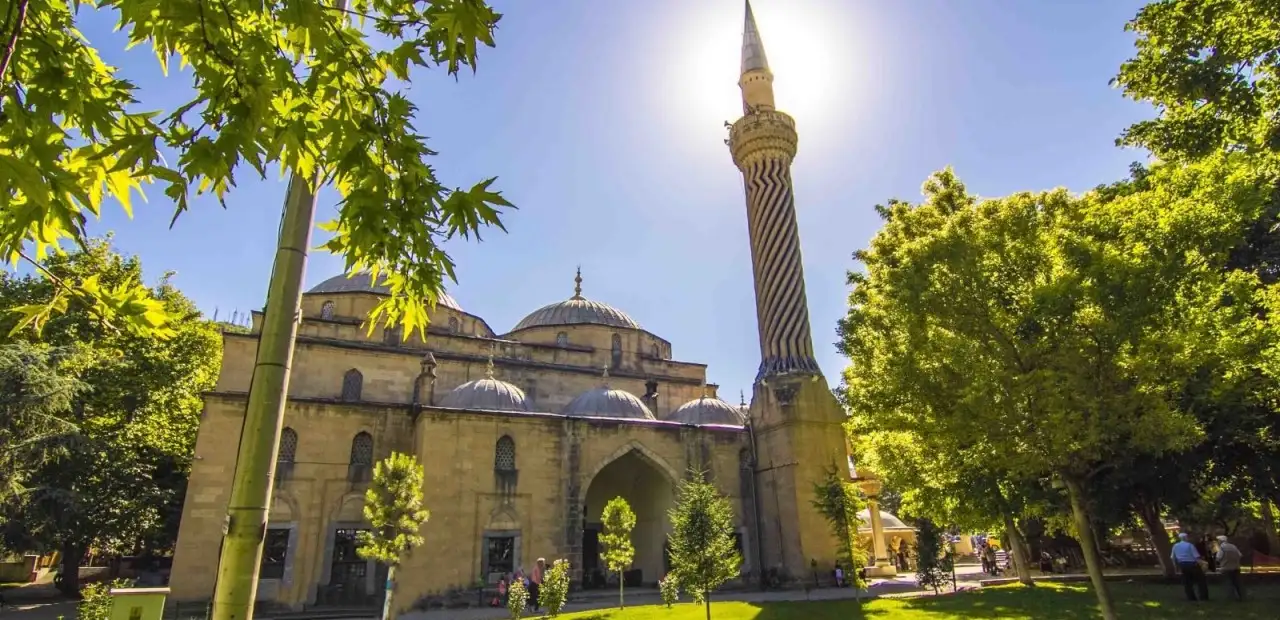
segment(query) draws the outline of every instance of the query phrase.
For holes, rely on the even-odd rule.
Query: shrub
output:
[[[667,608],[671,608],[679,600],[679,586],[678,579],[673,575],[669,574],[659,582],[661,598]]]
[[[133,586],[133,582],[129,580],[118,579],[106,584],[99,582],[87,584],[82,588],[81,593],[82,598],[77,607],[77,620],[109,620],[111,612],[112,599],[109,593],[111,589],[127,588]]]
[[[545,574],[539,593],[539,604],[546,608],[548,617],[555,617],[561,612],[567,600],[570,582],[570,577],[569,573],[570,565],[568,561],[563,559],[557,559]]]
[[[514,580],[508,590],[508,598],[507,607],[510,613],[512,619],[517,620],[522,617],[528,598],[528,593],[523,584],[522,580]]]

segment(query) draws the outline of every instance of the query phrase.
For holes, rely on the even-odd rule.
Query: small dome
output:
[[[573,417],[648,419],[656,419],[646,405],[637,397],[625,391],[613,389],[605,386],[581,394],[568,404],[563,411],[564,415]]]
[[[550,304],[532,312],[519,322],[511,331],[516,331],[532,327],[583,324],[591,324],[634,329],[640,329],[640,325],[624,312],[607,304],[586,299],[581,294],[581,274],[580,269],[575,279],[575,295],[567,300]]]
[[[717,398],[703,396],[681,406],[668,415],[665,419],[671,421],[689,424],[715,424],[739,426],[743,426],[745,422],[743,412],[738,408]]]
[[[388,287],[380,283],[375,285],[372,281],[371,274],[367,272],[357,272],[349,277],[345,274],[338,275],[325,280],[308,291],[307,294],[362,293],[369,293],[381,295],[389,295],[390,291]],[[458,311],[463,312],[459,304],[447,293],[442,291],[438,296],[437,305]]]
[[[518,386],[493,378],[493,362],[490,358],[485,378],[464,383],[446,394],[439,405],[448,408],[495,411],[530,411],[525,393]]]
[[[881,520],[882,528],[886,530],[901,529],[915,529],[905,523],[901,519],[890,513],[883,510],[879,512]],[[870,531],[871,527],[869,509],[863,509],[856,514],[859,521],[858,528],[861,531]]]

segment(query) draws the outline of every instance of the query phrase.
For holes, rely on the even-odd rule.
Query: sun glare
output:
[[[851,58],[857,53],[851,44],[854,34],[841,32],[841,26],[849,23],[841,3],[830,0],[757,0],[751,3],[774,77],[775,98],[779,109],[793,115],[800,125],[828,124],[832,115],[850,110],[853,88],[858,81],[858,72]],[[736,0],[682,4],[672,22],[681,25],[667,36],[674,44],[666,78],[674,78],[668,88],[662,89],[662,97],[680,131],[696,126],[718,128],[723,120],[731,121],[742,115],[738,82],[743,24],[743,2]]]

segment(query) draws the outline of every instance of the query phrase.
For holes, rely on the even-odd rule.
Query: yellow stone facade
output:
[[[705,385],[705,365],[672,360],[670,343],[642,329],[588,323],[527,327],[500,337],[479,317],[442,304],[432,310],[427,341],[377,329],[371,334],[361,325],[381,293],[370,291],[312,292],[304,295],[284,426],[295,440],[280,461],[268,529],[268,556],[273,536],[285,540],[281,564],[259,581],[258,600],[290,607],[367,604],[381,582],[375,566],[341,557],[342,532],[366,527],[361,511],[367,474],[359,469],[353,444],[362,433],[371,438],[373,462],[395,451],[415,454],[428,473],[423,496],[432,516],[422,530],[426,543],[408,557],[397,576],[396,601],[406,609],[430,596],[495,580],[502,570],[489,567],[489,539],[511,538],[510,567],[531,569],[536,558],[570,558],[580,581],[597,561],[584,557],[584,531],[597,530],[603,503],[620,495],[628,498],[638,516],[636,567],[648,584],[665,575],[664,544],[675,483],[691,469],[708,471],[737,510],[746,572],[755,571],[748,528],[751,508],[743,499],[751,475],[742,470],[751,443],[742,425],[698,424],[663,420],[686,402],[715,398],[716,385]],[[207,395],[170,583],[174,601],[202,601],[211,598],[240,430],[257,342],[257,315],[250,334],[225,333],[223,370],[215,390]],[[495,379],[522,388],[532,411],[461,410],[439,406],[450,391],[491,372]],[[581,417],[560,414],[576,396],[605,384],[640,397],[657,419]],[[514,446],[514,471],[497,466],[498,444],[505,439]],[[361,373],[359,394],[343,393],[352,369]],[[432,381],[422,363],[429,352],[434,361]]]

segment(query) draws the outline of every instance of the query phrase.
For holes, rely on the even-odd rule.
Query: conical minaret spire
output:
[[[771,375],[797,373],[816,375],[821,373],[815,359],[808,313],[790,167],[796,152],[798,138],[794,119],[774,108],[772,77],[749,0],[746,5],[742,74],[739,81],[744,105],[744,116],[732,125],[728,143],[735,163],[743,174],[746,193],[748,224],[754,273],[758,326],[762,359],[757,381]]]
[[[745,1],[745,17],[741,58],[741,72],[739,83],[742,92],[744,115],[748,115],[758,110],[773,110],[775,106],[772,86],[773,76],[769,66],[759,29],[756,23],[750,0]]]

